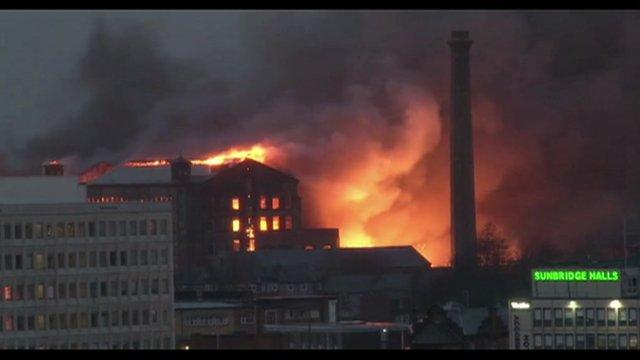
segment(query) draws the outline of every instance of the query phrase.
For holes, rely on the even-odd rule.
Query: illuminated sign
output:
[[[537,270],[533,271],[533,281],[550,282],[590,282],[594,281],[601,282],[615,282],[620,280],[620,273],[618,270],[584,269],[580,269],[576,270]]]
[[[196,327],[215,326],[225,326],[230,324],[228,316],[209,316],[207,317],[203,316],[201,317],[192,317],[186,318],[183,322],[184,326]]]
[[[530,304],[525,302],[511,302],[511,307],[514,309],[528,309],[530,308]]]

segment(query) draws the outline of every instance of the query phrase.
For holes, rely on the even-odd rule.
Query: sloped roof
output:
[[[273,168],[255,160],[248,158],[229,167],[221,169],[219,171],[211,181],[212,183],[223,182],[232,182],[241,181],[248,177],[269,178],[274,179],[279,182],[299,182],[299,180],[287,173]]]

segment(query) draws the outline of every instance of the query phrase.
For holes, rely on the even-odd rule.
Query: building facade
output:
[[[97,204],[80,203],[0,205],[0,349],[34,349],[39,348],[62,349],[169,349],[174,347],[173,306],[172,221],[170,204],[145,203]]]
[[[638,349],[638,337],[640,333],[640,325],[638,321],[638,312],[640,308],[640,299],[638,293],[638,282],[639,272],[637,268],[628,269],[610,268],[572,268],[534,269],[532,273],[532,299],[511,299],[509,309],[509,340],[511,349]]]

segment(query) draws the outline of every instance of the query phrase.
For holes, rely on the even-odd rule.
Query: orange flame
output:
[[[267,154],[267,150],[264,146],[257,144],[248,149],[243,149],[233,148],[218,154],[209,157],[205,159],[195,159],[191,160],[192,164],[197,165],[204,165],[215,166],[244,160],[248,158],[261,162],[265,162]]]

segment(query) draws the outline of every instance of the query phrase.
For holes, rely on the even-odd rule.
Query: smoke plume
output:
[[[479,227],[486,221],[494,222],[523,254],[552,249],[557,253],[576,254],[600,244],[610,249],[619,245],[623,214],[633,215],[640,203],[640,126],[638,120],[640,81],[640,19],[637,13],[611,12],[426,12],[285,12],[217,14],[236,18],[226,31],[238,46],[238,53],[221,55],[221,64],[173,59],[170,46],[148,29],[95,27],[78,70],[79,85],[86,89],[89,98],[80,113],[70,115],[66,125],[30,141],[24,155],[32,162],[64,156],[85,166],[95,160],[175,155],[180,151],[197,157],[236,145],[268,144],[278,150],[266,161],[293,172],[301,181],[307,224],[340,228],[343,245],[414,245],[436,265],[449,262],[448,120],[449,50],[446,44],[452,30],[468,29],[474,42],[470,52]]]

